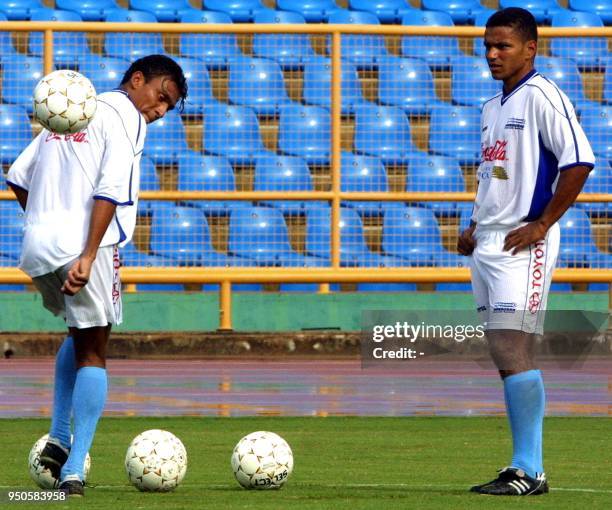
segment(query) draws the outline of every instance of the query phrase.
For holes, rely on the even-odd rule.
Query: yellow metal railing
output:
[[[474,201],[475,194],[470,192],[341,192],[340,187],[341,149],[341,36],[346,34],[404,36],[483,37],[484,27],[446,27],[383,25],[378,26],[360,25],[294,24],[290,25],[268,24],[199,24],[167,23],[143,24],[139,23],[67,22],[0,22],[0,31],[21,32],[43,31],[44,35],[44,73],[53,71],[53,32],[91,32],[164,33],[169,34],[200,33],[204,34],[221,33],[244,34],[272,33],[320,34],[331,35],[331,190],[326,192],[262,192],[258,191],[208,192],[147,191],[140,194],[140,198],[146,200],[326,200],[331,202],[331,267],[302,269],[290,268],[195,268],[121,268],[121,278],[128,286],[140,283],[220,283],[220,329],[232,329],[231,314],[231,284],[255,282],[306,282],[321,283],[320,292],[329,291],[328,282],[404,282],[423,283],[446,282],[469,282],[468,268],[340,268],[340,202],[345,200],[408,201]],[[612,283],[612,269],[557,269],[554,274],[554,281],[576,283],[595,282]],[[538,29],[540,37],[612,37],[612,27],[580,29],[543,27]],[[0,283],[29,283],[29,278],[16,268],[0,268]],[[577,202],[612,202],[612,194],[591,193],[578,196]],[[14,194],[9,191],[0,191],[0,200],[14,200]],[[612,288],[609,300],[612,304]]]

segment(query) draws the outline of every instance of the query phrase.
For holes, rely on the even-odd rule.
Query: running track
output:
[[[362,369],[359,360],[270,361],[266,360],[110,360],[108,364],[110,380],[110,391],[105,413],[110,416],[160,416],[183,415],[238,416],[318,416],[347,415],[380,416],[442,415],[501,415],[505,413],[502,386],[494,370],[482,368],[474,362],[426,362],[399,369]],[[547,415],[612,416],[612,361],[608,360],[589,360],[579,368],[562,368],[556,363],[542,363],[547,391]],[[50,411],[53,371],[53,358],[0,360],[0,417],[49,417]]]

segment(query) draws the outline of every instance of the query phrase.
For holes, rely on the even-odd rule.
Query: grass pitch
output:
[[[547,418],[545,422],[545,465],[552,491],[549,495],[526,498],[495,498],[466,492],[472,484],[489,480],[510,460],[511,446],[505,418],[454,418],[432,417],[380,418],[212,418],[182,417],[178,418],[102,418],[91,452],[92,467],[85,498],[62,503],[6,504],[6,490],[36,489],[27,472],[27,455],[34,441],[48,430],[49,420],[35,419],[0,420],[2,451],[0,466],[0,507],[5,508],[157,509],[284,509],[479,509],[534,508],[559,509],[612,508],[612,459],[610,453],[612,418]],[[189,459],[187,475],[176,491],[164,494],[140,493],[128,483],[123,464],[126,449],[133,437],[149,428],[164,428],[176,434],[186,446]],[[230,465],[232,448],[242,436],[257,430],[271,430],[283,436],[293,449],[296,467],[285,487],[278,491],[250,491],[242,489],[234,480]]]

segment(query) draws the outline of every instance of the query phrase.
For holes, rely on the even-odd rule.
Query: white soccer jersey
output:
[[[479,183],[472,219],[482,226],[513,226],[539,218],[552,197],[560,171],[579,165],[594,168],[594,155],[569,99],[554,83],[533,70],[521,80],[515,89],[505,97],[501,92],[484,104],[481,120],[481,162],[477,173]]]
[[[98,95],[97,113],[85,131],[72,135],[59,135],[43,130],[15,161],[8,172],[7,182],[28,191],[20,268],[33,277],[51,272],[75,258],[82,252],[87,238],[91,213],[96,199],[109,200],[117,205],[116,213],[103,238],[100,246],[123,245],[131,239],[135,226],[140,174],[139,165],[146,132],[146,121],[124,91],[116,90]]]

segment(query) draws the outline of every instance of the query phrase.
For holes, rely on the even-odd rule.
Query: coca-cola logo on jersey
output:
[[[71,141],[77,143],[89,143],[87,139],[87,131],[83,131],[78,133],[61,135],[54,133],[50,132],[46,137],[45,142],[56,140],[63,141]]]
[[[506,148],[508,141],[496,140],[494,145],[482,148],[482,161],[485,162],[502,161],[506,160]]]

